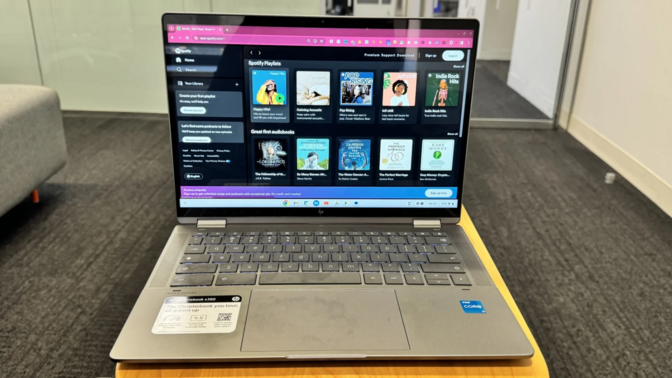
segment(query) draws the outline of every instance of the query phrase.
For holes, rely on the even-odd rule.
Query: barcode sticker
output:
[[[231,296],[174,297],[166,298],[157,317],[152,330],[153,334],[197,334],[220,333],[230,333],[235,331],[242,300],[242,296],[235,295]]]

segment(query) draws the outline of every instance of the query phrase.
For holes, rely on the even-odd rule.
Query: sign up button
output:
[[[448,198],[452,197],[453,193],[454,192],[450,189],[427,189],[425,192],[425,196],[431,198]]]

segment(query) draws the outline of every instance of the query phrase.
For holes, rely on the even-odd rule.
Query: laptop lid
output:
[[[347,17],[293,17],[191,14],[167,14],[163,16],[163,37],[178,220],[189,223],[197,219],[274,217],[401,218],[459,220],[478,30],[477,20],[451,19],[371,19]]]

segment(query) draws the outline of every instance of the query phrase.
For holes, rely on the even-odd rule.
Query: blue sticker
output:
[[[485,314],[486,312],[485,308],[484,307],[480,301],[466,300],[461,300],[460,303],[463,309],[464,313],[471,314]]]

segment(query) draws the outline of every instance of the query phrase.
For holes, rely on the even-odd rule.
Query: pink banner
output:
[[[471,48],[473,40],[473,31],[466,30],[370,29],[298,28],[233,26],[183,25],[168,25],[168,39],[170,43],[211,44],[262,45],[297,46],[348,47],[380,47],[391,48],[406,47],[429,48]]]

